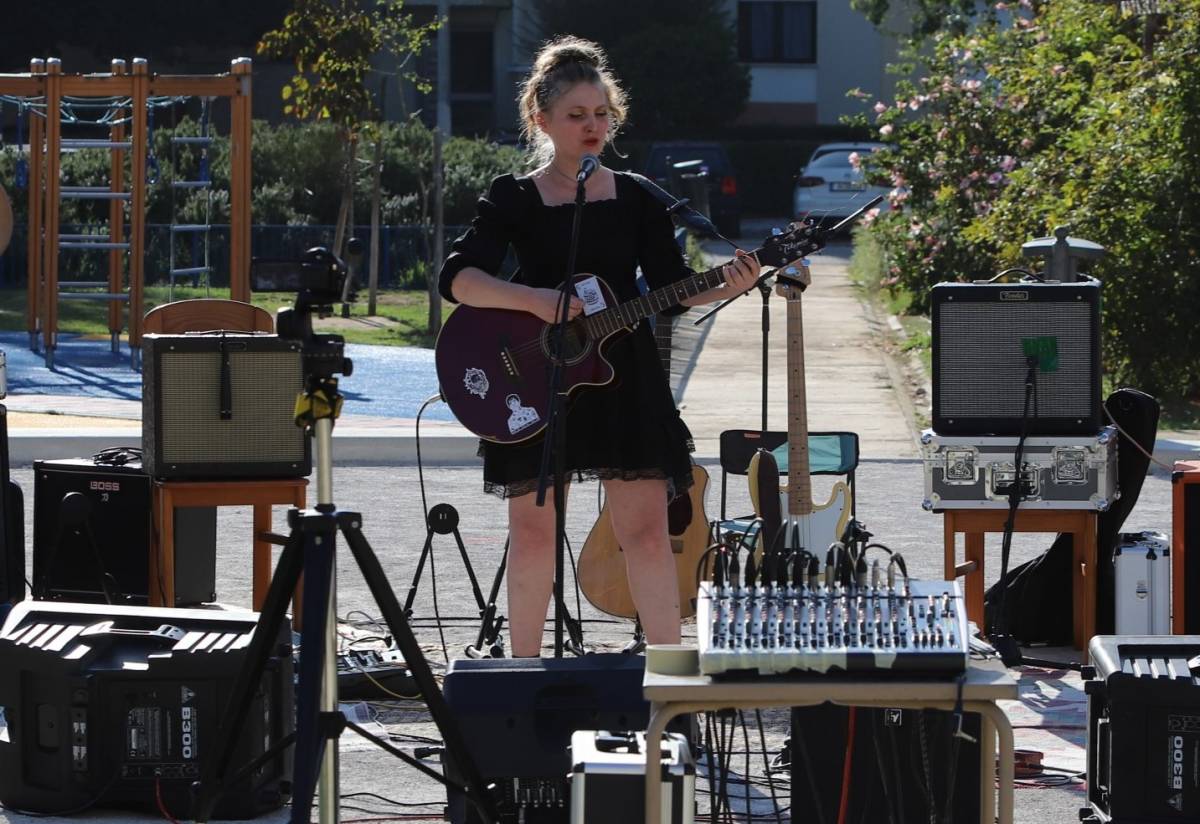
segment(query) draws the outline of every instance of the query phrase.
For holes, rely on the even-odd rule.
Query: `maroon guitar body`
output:
[[[435,362],[442,396],[461,424],[483,439],[499,443],[518,443],[535,437],[546,428],[550,408],[549,381],[551,376],[554,326],[525,311],[459,306],[448,317],[436,343]],[[572,292],[584,300],[585,312],[567,324],[563,348],[563,384],[569,394],[580,387],[611,383],[615,374],[603,351],[612,338],[629,333],[639,321],[725,283],[719,266],[618,304],[610,288],[601,279],[583,273],[572,277]],[[764,240],[763,247],[753,252],[763,267],[782,266],[821,248],[823,242],[812,225],[795,225],[788,231]]]
[[[549,382],[551,375],[554,326],[525,311],[459,306],[448,316],[437,341],[435,362],[442,395],[462,425],[483,439],[503,443],[515,443],[535,437],[545,428],[550,408]],[[610,383],[615,374],[604,354],[605,345],[612,339],[630,331],[631,326],[622,326],[595,340],[588,335],[582,315],[567,325],[564,338],[563,386],[572,388]],[[607,306],[617,305],[609,286],[596,278]],[[576,275],[573,284],[591,279],[591,275]]]

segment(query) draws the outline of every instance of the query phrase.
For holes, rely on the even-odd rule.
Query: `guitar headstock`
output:
[[[791,223],[786,231],[777,231],[764,240],[761,248],[754,253],[763,267],[779,267],[799,260],[823,248],[825,244],[824,233],[819,231],[818,227],[810,221]]]
[[[811,273],[806,263],[802,261],[797,261],[775,272],[776,292],[786,299],[798,299],[805,290],[811,283]]]

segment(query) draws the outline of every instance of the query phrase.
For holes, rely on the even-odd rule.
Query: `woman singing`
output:
[[[608,69],[605,54],[596,43],[564,36],[541,47],[519,97],[524,134],[533,148],[535,169],[526,176],[505,175],[494,179],[468,231],[457,240],[440,273],[440,292],[447,300],[473,306],[528,311],[548,323],[555,320],[568,259],[578,169],[583,155],[600,155],[626,117],[626,96]],[[566,418],[568,478],[598,478],[603,482],[617,539],[624,552],[631,592],[649,643],[679,643],[680,609],[673,558],[668,537],[667,503],[691,486],[691,437],[675,406],[647,324],[643,323],[606,349],[617,376],[611,384],[574,393]],[[695,274],[684,263],[667,211],[629,176],[601,166],[588,179],[575,270],[603,278],[620,302],[638,297],[635,275],[639,266],[652,289]],[[485,490],[508,499],[510,539],[508,602],[512,654],[518,657],[539,655],[554,573],[555,515],[553,504],[538,508],[535,495],[543,445],[539,437],[531,443],[482,443]],[[724,267],[725,285],[684,301],[687,307],[735,296],[751,288],[759,274],[758,262],[740,252],[737,261]],[[521,273],[511,282],[495,277],[510,247],[515,250]],[[570,318],[584,310],[580,297],[570,297]]]

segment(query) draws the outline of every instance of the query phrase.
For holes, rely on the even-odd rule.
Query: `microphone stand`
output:
[[[551,404],[543,446],[536,503],[539,507],[544,505],[553,456],[553,499],[556,510],[555,519],[555,570],[553,583],[555,607],[554,632],[554,658],[563,658],[565,605],[564,584],[564,563],[566,534],[565,517],[565,494],[566,412],[567,392],[563,385],[563,355],[573,275],[575,270],[583,207],[586,201],[585,178],[581,176],[577,181],[572,228],[568,254],[567,269],[561,288],[551,354],[552,367],[549,388]],[[572,637],[578,655],[582,653],[581,637]]]

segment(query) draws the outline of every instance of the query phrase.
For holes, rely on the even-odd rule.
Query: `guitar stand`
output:
[[[485,614],[485,605],[480,587],[458,528],[459,514],[454,507],[446,503],[439,503],[430,509],[427,518],[427,534],[403,608],[404,617],[411,619],[413,612],[413,605],[424,566],[431,553],[434,534],[452,534],[455,540],[473,591],[474,596],[480,615]]]

